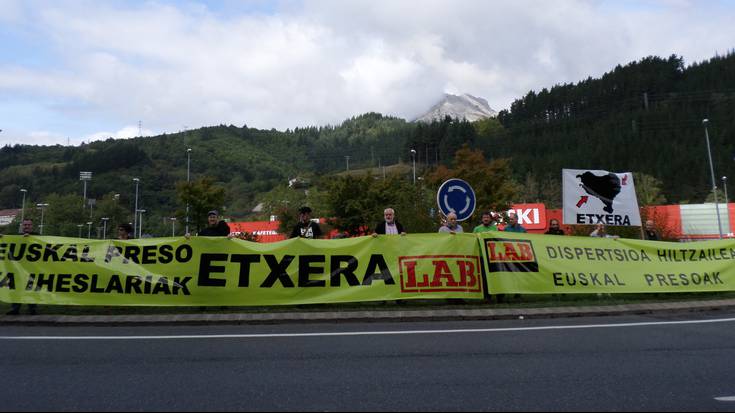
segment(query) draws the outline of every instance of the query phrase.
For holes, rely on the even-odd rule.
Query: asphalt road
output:
[[[0,342],[4,356],[0,360],[4,386],[0,386],[0,410],[128,410],[319,410],[421,410],[442,411],[475,410],[615,411],[620,410],[713,411],[735,411],[735,382],[735,311],[670,316],[633,316],[565,319],[404,323],[343,323],[296,325],[115,327],[60,327],[0,326]],[[710,322],[677,323],[697,320]]]

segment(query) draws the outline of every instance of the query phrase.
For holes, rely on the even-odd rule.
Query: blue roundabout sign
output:
[[[468,183],[460,179],[451,179],[444,182],[440,187],[437,193],[437,203],[440,210],[445,216],[451,212],[455,212],[458,221],[464,221],[471,217],[475,210],[476,204],[476,197],[473,189]]]

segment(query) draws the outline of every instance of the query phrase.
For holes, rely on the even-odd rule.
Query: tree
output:
[[[636,193],[638,200],[639,206],[661,205],[666,203],[666,199],[662,192],[662,182],[654,177],[643,173],[634,174],[634,178],[636,189]]]
[[[480,150],[474,150],[465,145],[456,152],[450,169],[442,165],[435,169],[428,177],[428,181],[437,186],[451,178],[463,179],[471,185],[477,196],[477,212],[487,209],[497,211],[506,211],[515,200],[520,189],[512,177],[511,163],[509,159],[494,159],[488,162]]]
[[[336,228],[353,236],[371,234],[375,224],[382,220],[384,208],[392,207],[396,212],[397,220],[401,221],[408,232],[425,232],[434,230],[429,212],[431,207],[431,199],[426,188],[421,184],[414,185],[411,181],[401,177],[392,176],[385,179],[378,179],[370,174],[357,176],[349,175],[330,180],[324,193],[326,204],[329,208],[332,218],[331,222]]]
[[[214,179],[210,177],[205,177],[189,182],[180,182],[176,185],[178,197],[182,204],[189,204],[189,217],[193,227],[198,231],[205,227],[207,218],[207,212],[214,209],[220,209],[224,203],[225,197],[225,189],[215,184]],[[185,222],[186,215],[185,211],[178,211],[177,214],[181,222]]]

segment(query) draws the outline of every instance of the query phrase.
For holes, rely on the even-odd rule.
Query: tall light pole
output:
[[[139,183],[140,179],[138,178],[132,178],[135,183],[135,199],[134,220],[134,225],[133,230],[134,228],[133,234],[135,235],[137,232],[137,228],[138,200],[138,195]]]
[[[172,237],[175,237],[175,229],[176,219],[175,217],[171,217],[170,219],[172,223]]]
[[[723,237],[721,219],[719,211],[719,206],[718,202],[717,191],[712,158],[708,133],[708,119],[704,119],[702,121],[705,131],[706,142],[711,175],[712,188],[716,210],[718,226],[719,234],[719,238],[722,239]]]
[[[100,219],[103,221],[103,240],[107,239],[106,238],[106,226],[109,219],[108,217],[104,217]]]
[[[138,213],[140,213],[140,217],[138,221],[138,233],[137,237],[138,239],[142,238],[142,228],[143,214],[147,211],[143,209],[140,210],[137,210]]]
[[[40,235],[43,235],[44,219],[44,214],[45,208],[49,206],[49,204],[47,203],[39,203],[36,205],[41,211],[41,222],[39,227],[40,231]]]
[[[90,221],[88,223],[87,221],[88,231],[88,239],[91,239],[91,225],[94,223]]]
[[[92,172],[84,171],[80,172],[79,174],[81,182],[82,180],[84,185],[83,194],[83,209],[86,208],[86,196],[87,182],[91,180],[92,178]]]
[[[727,176],[724,176],[720,179],[722,179],[723,186],[725,197],[725,203],[727,206],[729,202],[727,188]]]
[[[40,235],[43,235],[44,221],[44,214],[45,208],[50,204],[46,203],[41,203],[37,204],[37,207],[41,209],[41,223],[39,227],[40,229]]]
[[[415,186],[416,180],[416,151],[415,149],[411,149],[411,154],[413,162],[413,183]]]
[[[82,235],[81,234],[82,226],[83,228],[84,224],[79,224],[77,225],[78,229],[78,238],[81,238]]]
[[[19,233],[22,232],[22,223],[24,220],[25,199],[26,197],[27,189],[21,189],[19,190],[23,193],[22,200],[21,219],[21,223],[19,227]]]
[[[190,182],[190,167],[191,153],[192,149],[191,148],[187,148],[187,184],[191,183]],[[190,206],[188,201],[187,199],[186,210],[186,214],[185,233],[188,234],[189,232],[189,210]]]

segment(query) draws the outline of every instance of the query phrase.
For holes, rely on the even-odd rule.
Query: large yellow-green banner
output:
[[[422,235],[365,237],[336,240],[312,240],[294,239],[272,244],[261,244],[227,238],[164,238],[127,241],[99,241],[69,238],[33,236],[7,236],[0,238],[0,300],[4,302],[85,305],[195,306],[217,305],[246,306],[437,298],[479,299],[483,297],[481,254],[476,235],[427,234]]]
[[[735,240],[721,240],[691,243],[656,242],[627,239],[619,239],[538,235],[501,232],[482,233],[480,239],[485,259],[488,289],[490,293],[642,293],[665,292],[707,292],[735,290]]]

